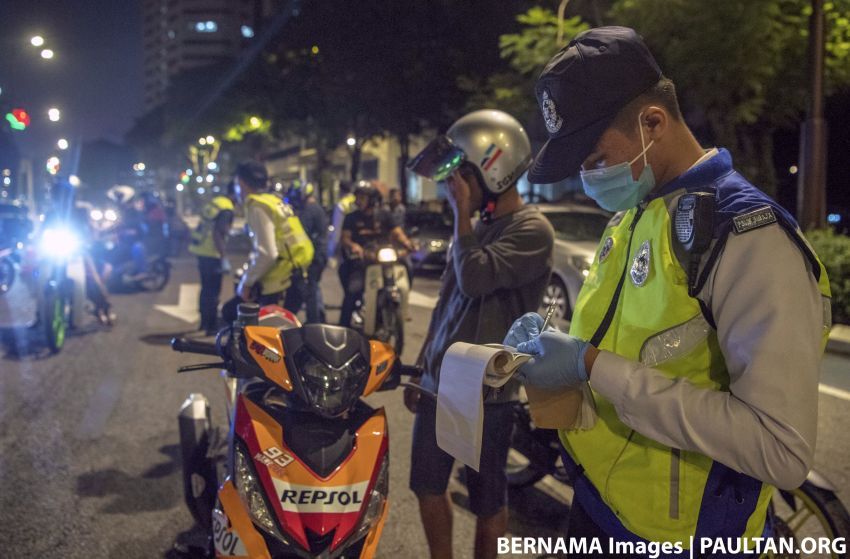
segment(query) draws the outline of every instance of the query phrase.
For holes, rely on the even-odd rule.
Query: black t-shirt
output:
[[[396,225],[392,214],[382,208],[378,208],[370,216],[358,209],[346,216],[343,223],[343,231],[350,231],[351,235],[352,241],[364,247],[368,247],[371,244],[381,244],[389,241],[390,237],[390,233]]]

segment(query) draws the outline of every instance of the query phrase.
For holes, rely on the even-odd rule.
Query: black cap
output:
[[[253,160],[249,160],[238,165],[235,170],[234,175],[244,181],[250,186],[254,188],[263,188],[267,185],[268,179],[268,173],[265,166],[261,163]]]
[[[611,26],[591,29],[580,34],[552,58],[542,72],[535,86],[535,93],[543,115],[550,138],[537,155],[528,175],[529,182],[537,183],[555,183],[575,174],[620,110],[633,99],[656,84],[662,77],[661,70],[640,36],[631,28]]]

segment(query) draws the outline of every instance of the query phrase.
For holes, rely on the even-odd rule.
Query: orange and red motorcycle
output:
[[[416,374],[418,369],[403,367],[389,345],[365,338],[355,330],[323,324],[300,325],[295,316],[281,308],[241,304],[237,321],[218,335],[215,344],[183,339],[172,340],[173,350],[219,356],[223,361],[181,367],[180,372],[222,367],[228,394],[229,433],[223,436],[212,426],[207,398],[199,394],[191,394],[180,411],[180,436],[183,459],[185,499],[203,534],[207,556],[235,558],[344,557],[368,558],[374,556],[387,514],[389,442],[384,408],[372,408],[361,398],[373,392],[398,387],[402,374]]]

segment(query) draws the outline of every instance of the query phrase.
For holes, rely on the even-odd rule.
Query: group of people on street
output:
[[[726,149],[701,147],[683,119],[673,82],[664,75],[638,33],[626,27],[600,27],[581,33],[551,59],[536,82],[535,94],[550,138],[535,156],[524,128],[512,116],[496,110],[476,111],[458,120],[411,162],[413,171],[444,184],[454,218],[453,243],[419,361],[424,370],[420,387],[436,393],[443,356],[453,342],[505,343],[533,357],[506,386],[485,398],[480,470],[466,469],[470,510],[477,516],[474,549],[477,558],[495,557],[508,523],[506,468],[515,403],[521,384],[553,391],[590,384],[599,418],[591,429],[560,431],[563,460],[575,487],[567,536],[636,542],[688,542],[690,537],[754,538],[773,535],[769,503],[774,488],[795,488],[805,479],[813,461],[816,438],[819,364],[830,324],[826,271],[789,213],[736,172]],[[345,290],[340,322],[348,326],[362,282],[364,256],[376,242],[388,240],[410,251],[415,248],[402,229],[404,209],[395,190],[387,208],[372,184],[343,185],[329,240],[327,218],[308,187],[290,189],[290,206],[266,190],[268,177],[261,163],[246,163],[237,168],[232,193],[245,209],[255,254],[233,301],[279,302],[288,287],[286,301],[307,302],[308,321],[324,321],[319,282],[329,257],[340,258],[339,275]],[[531,183],[554,183],[579,173],[586,194],[614,215],[604,233],[578,299],[568,334],[544,326],[537,311],[552,270],[553,228],[537,208],[525,205],[515,185],[527,171]],[[431,558],[452,557],[452,504],[446,491],[454,460],[435,443],[436,403],[411,386],[405,390],[405,404],[414,414],[410,487],[417,497]],[[225,263],[224,239],[232,221],[234,203],[222,196],[207,207],[196,247],[202,279],[202,327],[215,329],[215,309]],[[300,266],[291,255],[309,244]],[[225,319],[236,314],[232,301],[225,305]],[[290,225],[293,210],[304,227]]]
[[[341,196],[333,215],[334,223],[339,223],[339,230],[329,234],[329,217],[318,201],[312,183],[294,182],[282,196],[270,191],[267,170],[261,162],[249,161],[238,166],[225,192],[209,200],[202,209],[199,223],[192,235],[189,251],[197,256],[201,287],[199,299],[200,328],[206,335],[214,335],[219,330],[219,303],[224,275],[232,271],[226,247],[238,203],[242,207],[252,242],[251,259],[241,278],[234,297],[222,305],[221,319],[229,323],[235,316],[239,302],[254,301],[262,305],[278,304],[296,314],[304,306],[307,324],[325,322],[326,316],[320,285],[322,275],[331,257],[338,263],[340,279],[344,294],[340,319],[340,325],[349,326],[356,306],[362,295],[365,269],[377,246],[386,243],[395,244],[408,253],[416,247],[405,234],[403,228],[405,211],[398,188],[391,190],[388,204],[384,204],[380,190],[369,181],[362,181],[352,190],[347,182],[341,185]],[[410,273],[409,261],[403,251],[401,259]]]

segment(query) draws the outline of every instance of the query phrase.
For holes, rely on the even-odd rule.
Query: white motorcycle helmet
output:
[[[530,142],[522,125],[512,115],[496,110],[479,110],[466,115],[455,122],[443,136],[438,136],[415,157],[408,166],[415,173],[436,181],[443,181],[466,161],[477,169],[482,187],[493,197],[497,197],[513,186],[531,164],[532,158]]]

